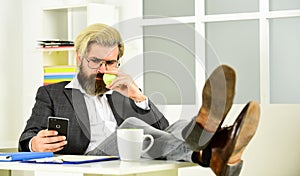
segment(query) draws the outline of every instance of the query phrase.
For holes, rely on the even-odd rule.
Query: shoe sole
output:
[[[229,156],[227,160],[227,161],[224,162],[227,163],[231,156],[237,155],[239,159],[240,158],[247,145],[248,145],[250,141],[255,134],[257,129],[260,116],[260,110],[259,105],[255,102],[249,102],[244,108],[237,119],[235,123],[236,125],[233,130],[235,131],[232,137],[236,136],[235,137],[232,143],[232,148]],[[237,176],[240,172],[242,168],[242,165],[243,161],[241,159],[237,164],[233,165],[229,164],[226,164],[222,170],[223,170],[220,176]]]
[[[209,143],[215,133],[221,126],[223,122],[233,103],[234,96],[235,92],[235,85],[236,75],[234,70],[230,67],[225,65],[221,65],[215,69],[206,82],[203,89],[202,94],[202,105],[200,109],[199,113],[195,119],[183,130],[183,136],[185,136],[185,141],[193,151],[198,151],[205,148]],[[203,123],[203,115],[207,121]],[[215,125],[210,126],[214,123]]]
[[[240,173],[243,165],[243,161],[241,160],[240,162],[234,165],[226,165],[225,172],[223,175],[220,176],[239,176]]]

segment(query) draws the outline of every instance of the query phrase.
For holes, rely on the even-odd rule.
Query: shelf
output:
[[[87,3],[82,4],[62,6],[43,8],[43,33],[44,37],[52,39],[69,40],[71,41],[74,40],[79,32],[87,26],[94,23],[103,23],[108,25],[112,25],[116,23],[118,19],[119,14],[117,8],[113,5],[93,3]]]
[[[43,45],[37,45],[37,50],[41,51],[42,55],[44,71],[44,85],[50,84],[61,81],[69,81],[73,78],[75,74],[74,70],[70,72],[66,72],[66,68],[70,68],[74,69],[77,65],[76,60],[75,47],[67,45],[55,45],[56,39],[59,43],[59,41],[74,41],[77,35],[86,27],[91,24],[96,23],[102,23],[106,24],[111,25],[115,24],[118,20],[118,16],[119,14],[117,8],[113,5],[93,3],[83,3],[79,4],[74,4],[58,6],[47,7],[43,8],[43,34],[42,38],[45,40],[38,40],[41,41],[53,41],[52,46],[51,44]],[[50,74],[46,72],[48,68],[53,68],[58,70],[60,69],[63,71],[59,71]]]
[[[44,52],[48,52],[61,51],[75,51],[75,48],[73,47],[51,47],[45,48],[41,47],[43,48],[39,48],[37,49]]]
[[[53,10],[68,9],[77,8],[86,7],[91,5],[96,6],[100,4],[94,3],[82,3],[80,4],[72,4],[59,6],[55,6],[43,8],[44,11],[51,10],[49,11]],[[99,5],[104,6],[111,6],[113,5],[101,4]]]

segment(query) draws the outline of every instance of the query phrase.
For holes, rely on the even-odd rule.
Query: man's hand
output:
[[[119,92],[125,96],[126,96],[132,99],[136,102],[140,102],[145,100],[146,98],[146,96],[141,92],[139,88],[131,77],[131,76],[119,70],[111,70],[109,71],[105,71],[105,73],[118,75],[117,76],[116,79],[113,80],[110,85],[105,86],[109,89],[114,90]]]
[[[31,147],[32,151],[37,152],[56,152],[62,150],[65,145],[67,144],[66,137],[64,136],[57,136],[57,131],[49,130],[41,130],[34,138],[33,136],[31,143]]]

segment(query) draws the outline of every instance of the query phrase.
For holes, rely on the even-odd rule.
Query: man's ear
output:
[[[77,66],[80,66],[82,61],[81,56],[77,50],[76,53],[76,58]]]

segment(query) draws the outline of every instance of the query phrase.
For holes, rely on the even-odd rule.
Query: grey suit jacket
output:
[[[31,116],[27,122],[26,126],[19,139],[19,151],[30,151],[28,146],[30,139],[36,135],[39,131],[47,128],[48,116],[54,116],[68,118],[69,120],[69,129],[68,144],[60,151],[57,153],[64,154],[83,154],[88,146],[90,141],[90,126],[87,108],[82,93],[76,89],[66,89],[65,86],[69,83],[67,82],[58,83],[40,87],[37,92],[35,105],[33,107]],[[162,130],[166,128],[169,124],[167,120],[149,99],[150,110],[145,110],[141,109],[130,99],[117,92],[114,92],[110,95],[106,95],[111,108],[118,125],[120,125],[127,117],[136,117],[144,121],[154,127]]]

